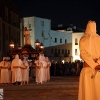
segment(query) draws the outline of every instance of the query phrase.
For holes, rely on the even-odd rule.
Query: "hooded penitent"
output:
[[[3,61],[0,62],[0,66],[4,66],[4,63],[6,59],[6,57],[3,57]]]
[[[41,55],[40,53],[39,58],[39,62],[43,64],[43,67],[47,67],[47,62],[46,62],[44,54]]]
[[[97,65],[94,60],[97,59],[99,59],[100,55],[100,49],[97,48],[100,48],[100,44],[99,46],[100,42],[100,38],[98,34],[96,32],[96,23],[93,21],[89,21],[86,27],[86,29],[85,33],[81,39],[80,40],[80,46],[79,44],[80,48],[80,55],[83,60],[91,67],[94,68],[96,65],[97,67]],[[86,58],[85,56],[86,54],[87,56]],[[85,59],[83,58],[85,57]]]
[[[98,65],[100,65],[100,37],[96,32],[96,23],[93,21],[89,21],[86,27],[86,29],[85,33],[80,40],[79,44],[80,50],[80,55],[81,57],[84,61],[83,67],[81,71],[79,81],[79,85],[78,100],[100,100],[100,72],[95,71],[95,67]],[[90,77],[93,75],[95,75],[95,78]]]
[[[15,59],[12,60],[11,68],[12,74],[12,83],[17,82],[17,81],[20,82],[22,81],[22,77],[21,68],[23,66],[23,62],[22,62],[20,58],[19,60],[19,55],[17,53],[15,56]],[[16,65],[16,69],[15,67]]]
[[[19,55],[17,53],[15,56],[15,59],[13,59],[12,64],[12,66],[18,66],[22,67],[23,65],[21,59],[19,59]],[[13,71],[12,67],[11,68]]]

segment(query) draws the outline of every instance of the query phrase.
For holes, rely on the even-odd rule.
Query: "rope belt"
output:
[[[85,61],[84,63],[84,67],[90,67]],[[96,62],[97,62],[98,59],[92,59]]]

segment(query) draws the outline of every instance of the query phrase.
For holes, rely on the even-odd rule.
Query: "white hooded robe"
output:
[[[22,67],[24,66],[22,60],[18,58],[20,57],[17,55],[15,55],[15,59],[12,60],[11,68],[12,74],[12,83],[17,82],[21,82],[22,81],[22,77],[21,68]]]
[[[96,23],[92,21],[89,21],[87,25],[85,33],[80,40],[79,44],[80,50],[80,55],[84,62],[83,67],[80,74],[79,84],[78,99],[79,100],[100,100],[100,72],[97,72],[96,76],[94,77],[96,78],[91,78],[91,77],[95,72],[95,67],[98,65],[100,65],[100,37],[96,32]]]

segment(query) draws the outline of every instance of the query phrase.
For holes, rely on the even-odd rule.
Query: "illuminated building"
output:
[[[51,30],[51,20],[43,18],[38,18],[40,17],[31,16],[33,17],[25,17],[21,19],[21,30],[22,30],[21,32],[22,36],[20,37],[24,37],[23,34],[23,28],[26,27],[27,27],[30,32],[31,38],[31,45],[32,45],[34,49],[35,47],[35,43],[36,39],[37,39],[43,43],[44,45],[44,49],[45,47],[44,51],[45,55],[49,57],[50,60],[59,61],[60,58],[60,62],[62,60],[68,61],[67,60],[69,61],[80,60],[79,43],[79,41],[82,36],[85,33],[83,32],[74,32],[68,28],[68,30]],[[25,43],[21,43],[22,45]],[[24,38],[23,39],[24,41]]]

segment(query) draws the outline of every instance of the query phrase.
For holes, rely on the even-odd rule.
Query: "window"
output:
[[[60,39],[60,43],[62,43],[62,39]]]
[[[78,45],[78,40],[79,39],[75,38],[75,45]]]
[[[67,53],[67,48],[65,51],[66,55]]]
[[[55,49],[55,53],[57,53],[57,49]]]
[[[44,26],[44,21],[41,21],[41,25]]]
[[[68,54],[70,54],[70,50],[68,50]]]
[[[75,55],[77,55],[77,49],[75,49]]]
[[[6,37],[5,37],[7,41],[9,38],[8,31],[8,27],[6,26],[5,28],[7,29],[5,30],[6,32],[5,31]]]
[[[14,12],[14,24],[16,21],[16,14]]]
[[[67,43],[67,39],[65,39],[65,45]]]
[[[31,28],[31,24],[29,24],[29,30]]]
[[[55,42],[57,42],[57,38],[55,38]]]
[[[64,49],[62,49],[62,54],[64,54]]]
[[[51,49],[51,53],[53,53],[53,49]]]
[[[60,49],[58,49],[58,53],[60,53]]]
[[[11,22],[12,24],[13,22],[13,14],[12,10],[10,14]]]
[[[44,32],[42,30],[42,37],[44,37]]]
[[[19,22],[18,19],[18,15],[16,15],[16,21],[17,27]]]
[[[5,7],[5,20],[8,21],[8,9],[9,8]]]

